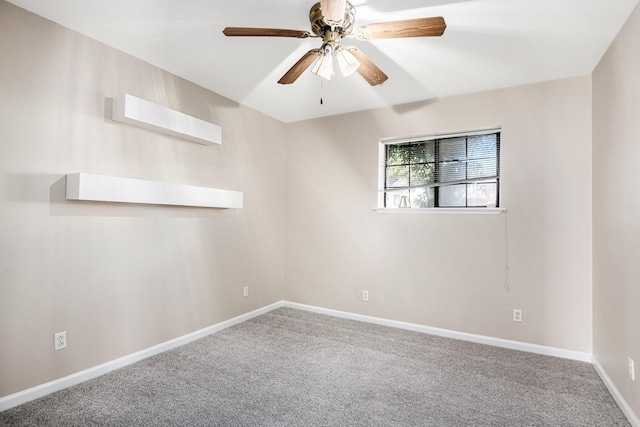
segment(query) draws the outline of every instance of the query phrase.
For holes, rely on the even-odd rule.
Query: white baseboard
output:
[[[633,427],[640,427],[640,419],[622,396],[602,366],[594,356],[593,363],[596,371],[606,386],[616,402]]]
[[[592,354],[552,347],[509,340],[480,335],[473,334],[409,323],[340,311],[302,304],[284,301],[282,306],[323,314],[376,324],[449,338],[483,344],[510,349],[580,361],[592,363]]]
[[[132,364],[147,358],[186,344],[248,320],[283,306],[283,301],[275,303],[230,319],[202,329],[168,341],[85,370],[75,373],[53,381],[43,384],[0,398],[0,412],[19,405],[105,374],[116,369]]]
[[[335,310],[285,301],[280,301],[267,306],[157,345],[94,367],[23,391],[0,398],[0,412],[19,405],[94,378],[114,370],[183,345],[266,313],[281,307],[286,307],[386,326],[455,339],[539,354],[552,356],[593,363],[592,354],[478,335],[431,327]],[[635,427],[640,427],[633,412],[619,394],[611,382],[605,379],[606,374],[596,363],[596,368],[622,409]]]

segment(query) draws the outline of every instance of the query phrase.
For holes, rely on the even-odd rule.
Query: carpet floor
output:
[[[286,308],[280,308],[192,343],[0,413],[0,425],[17,426],[156,426],[447,426],[629,426],[627,420],[590,364],[449,339]]]

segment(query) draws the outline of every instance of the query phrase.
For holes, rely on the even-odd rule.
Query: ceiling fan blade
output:
[[[276,37],[283,37],[306,38],[312,35],[307,31],[282,29],[262,28],[234,27],[226,27],[222,32],[227,36],[253,36]]]
[[[441,36],[446,28],[446,24],[443,17],[431,17],[429,18],[421,18],[408,20],[396,21],[366,25],[358,29],[356,33],[357,38],[363,40],[412,37]]]
[[[324,18],[327,23],[337,25],[342,23],[345,17],[346,0],[321,0],[320,2],[322,14]]]
[[[280,84],[290,84],[295,82],[298,78],[318,57],[322,51],[319,49],[312,49],[307,52],[286,72],[278,82]]]
[[[362,76],[371,86],[375,86],[380,84],[387,80],[388,76],[381,70],[363,53],[358,48],[354,47],[349,47],[345,49],[347,49],[357,58],[360,63],[360,65],[357,70]]]

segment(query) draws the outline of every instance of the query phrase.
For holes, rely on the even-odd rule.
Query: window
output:
[[[454,208],[499,206],[500,156],[500,130],[491,130],[461,134],[389,140],[382,141],[381,158],[384,175],[381,179],[382,205],[386,208]]]

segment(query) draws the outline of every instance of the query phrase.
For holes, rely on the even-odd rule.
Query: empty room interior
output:
[[[602,1],[460,0],[321,2],[314,14],[313,1],[285,0],[269,2],[86,1],[0,0],[0,415],[120,369],[276,315],[336,330],[335,336],[368,324],[382,340],[388,329],[468,343],[588,366],[629,424],[640,427],[640,198],[634,188],[640,181],[640,11],[637,0]],[[472,141],[491,141],[493,169],[474,181],[470,173],[447,181],[449,144],[460,140],[472,160]],[[369,24],[438,16],[436,34],[386,35]],[[223,33],[224,27],[251,33],[247,28],[289,28],[301,32],[272,35]],[[489,425],[456,418],[452,409],[442,425]],[[324,75],[320,61],[334,58],[335,75]],[[251,351],[262,352],[271,345],[265,333]],[[338,24],[327,18],[329,6],[340,5]],[[360,65],[349,76],[340,54]],[[296,425],[296,419],[279,419],[269,425]],[[319,345],[316,358],[332,358]],[[471,171],[474,160],[458,161]]]

